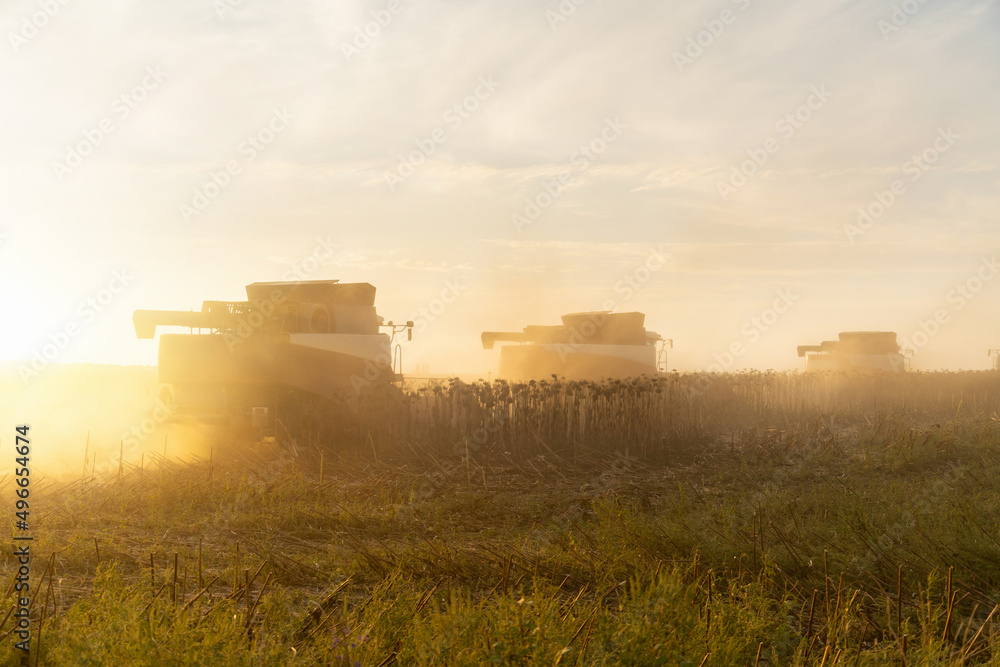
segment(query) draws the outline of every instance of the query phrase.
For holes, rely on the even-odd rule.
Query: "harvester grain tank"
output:
[[[154,338],[157,326],[186,327],[189,333],[160,335],[158,355],[158,382],[172,386],[175,414],[205,420],[248,420],[253,407],[276,405],[277,396],[311,396],[328,398],[347,388],[358,390],[395,381],[399,378],[392,348],[393,336],[404,331],[411,335],[412,322],[402,325],[384,324],[374,308],[375,287],[367,283],[341,283],[333,279],[295,282],[259,282],[246,286],[247,301],[205,301],[200,311],[137,310],[132,317],[138,339]]]
[[[500,348],[499,376],[511,379],[540,379],[555,375],[573,380],[615,378],[656,374],[666,370],[666,346],[673,343],[644,328],[644,314],[639,312],[615,313],[596,311],[562,315],[562,325],[546,326],[530,325],[521,332],[483,332],[482,341],[484,349],[493,349],[496,343],[513,343]]]
[[[862,332],[841,332],[837,341],[824,341],[819,345],[804,345],[797,348],[798,356],[806,358],[806,372],[835,370],[868,371],[879,371],[901,373],[906,371],[907,361],[897,341],[897,333],[891,332],[860,331]]]

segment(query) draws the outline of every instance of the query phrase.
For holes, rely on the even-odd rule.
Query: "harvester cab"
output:
[[[529,325],[520,332],[483,332],[481,337],[484,349],[493,349],[497,343],[514,343],[501,347],[499,375],[509,379],[541,379],[554,375],[573,380],[616,378],[657,374],[661,366],[666,367],[666,344],[672,345],[672,340],[665,340],[658,333],[644,329],[644,313],[612,313],[608,311],[595,311],[562,315],[562,325],[548,326]]]

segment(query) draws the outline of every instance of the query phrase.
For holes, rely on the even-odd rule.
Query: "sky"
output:
[[[148,3],[120,0],[8,0],[0,8],[0,282],[8,309],[0,339],[0,359],[22,364],[50,348],[45,363],[156,364],[156,341],[136,340],[130,317],[135,308],[198,310],[203,300],[240,300],[248,282],[301,278],[369,282],[378,288],[376,306],[385,319],[418,321],[404,355],[404,371],[425,364],[432,373],[486,373],[496,367],[497,353],[480,349],[479,332],[557,323],[562,313],[600,309],[645,312],[647,327],[674,341],[669,366],[680,370],[801,369],[794,346],[835,338],[841,330],[894,330],[912,346],[916,370],[989,368],[988,349],[1000,346],[998,238],[1000,6],[989,0],[618,2],[604,0],[361,2],[194,0]]]

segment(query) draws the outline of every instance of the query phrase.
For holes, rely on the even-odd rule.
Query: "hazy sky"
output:
[[[198,309],[204,299],[241,299],[247,282],[283,279],[295,266],[308,279],[334,278],[376,284],[378,311],[388,319],[423,319],[404,364],[428,363],[432,372],[486,371],[496,364],[496,353],[479,350],[478,332],[557,322],[561,313],[614,306],[647,313],[647,326],[676,341],[671,367],[701,369],[737,341],[747,350],[728,367],[796,368],[795,345],[818,343],[844,330],[892,330],[910,338],[940,310],[934,335],[918,338],[915,368],[986,368],[988,347],[1000,347],[998,237],[1000,8],[995,0],[618,2],[602,0],[482,2],[186,0],[150,4],[123,0],[7,0],[0,9],[0,279],[7,308],[0,359],[27,359],[68,327],[76,327],[55,362],[155,363],[156,342],[135,340],[130,317],[135,308]],[[767,312],[783,289],[791,304],[775,319]],[[858,227],[859,207],[876,215]]]

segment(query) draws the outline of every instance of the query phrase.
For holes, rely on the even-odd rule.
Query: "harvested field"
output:
[[[33,611],[42,664],[581,664],[901,664],[991,664],[997,654],[994,612],[1000,602],[1000,424],[996,407],[1000,378],[989,372],[876,377],[769,375],[688,376],[622,383],[517,385],[460,383],[391,393],[344,420],[342,442],[317,440],[294,456],[281,444],[259,443],[180,462],[150,454],[113,472],[67,481],[33,479],[37,597]],[[12,587],[7,589],[2,634],[11,631]],[[0,648],[13,661],[12,644]]]

